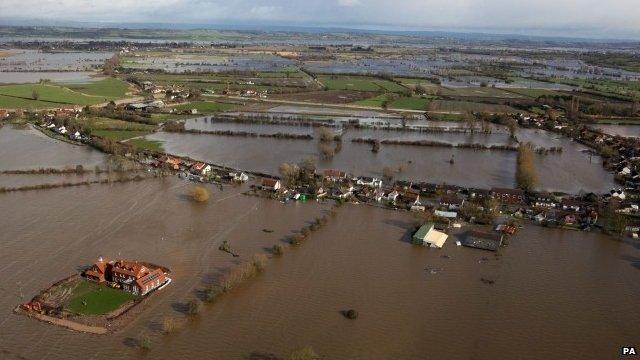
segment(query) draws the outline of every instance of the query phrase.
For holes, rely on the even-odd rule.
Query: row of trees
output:
[[[533,190],[537,182],[537,175],[534,162],[534,146],[530,143],[523,143],[518,148],[516,179],[518,187],[527,191]]]

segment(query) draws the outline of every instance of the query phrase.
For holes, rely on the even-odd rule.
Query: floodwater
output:
[[[604,124],[600,125],[594,125],[590,127],[603,131],[605,133],[612,135],[616,135],[626,137],[633,137],[640,138],[640,125],[615,125]]]
[[[274,174],[283,162],[296,163],[308,158],[315,159],[319,169],[334,168],[356,175],[381,176],[384,166],[402,170],[395,175],[397,179],[443,183],[482,188],[515,186],[516,152],[508,151],[489,151],[455,148],[390,145],[383,145],[378,153],[371,152],[371,145],[351,142],[350,138],[367,137],[383,139],[416,140],[421,139],[454,143],[509,144],[508,135],[498,129],[494,134],[424,133],[376,130],[358,130],[348,129],[343,137],[342,150],[331,159],[320,159],[316,140],[293,140],[168,133],[157,132],[147,138],[162,141],[167,152],[245,170]],[[613,176],[602,167],[602,160],[597,156],[587,155],[585,147],[569,140],[541,130],[531,130],[521,129],[518,135],[521,141],[530,141],[538,147],[563,147],[563,153],[535,156],[539,182],[538,188],[543,190],[576,193],[581,191],[603,193],[615,186]],[[267,133],[285,132],[290,127],[258,125],[224,124],[199,120],[188,123],[188,127],[204,129],[209,128],[240,129],[244,126]],[[312,131],[304,127],[298,130]]]
[[[326,206],[313,203],[283,203],[239,194],[242,189],[213,190],[209,204],[194,204],[184,196],[192,185],[173,178],[135,183],[0,194],[0,245],[0,328],[12,330],[0,332],[0,354],[6,359],[132,358],[179,359],[284,359],[292,350],[309,345],[326,359],[482,359],[515,358],[524,359],[617,358],[620,345],[636,344],[640,314],[636,309],[640,294],[640,247],[635,243],[619,242],[597,234],[555,230],[527,225],[497,257],[493,253],[456,246],[453,235],[441,250],[415,247],[408,243],[413,220],[411,214],[349,204],[338,211],[338,215],[296,249],[285,248],[284,256],[270,260],[264,274],[226,295],[170,335],[160,335],[159,324],[165,315],[184,320],[183,305],[224,268],[234,265],[235,259],[216,249],[226,239],[241,256],[241,261],[273,244],[321,213]],[[171,267],[173,283],[149,300],[142,315],[116,334],[101,336],[76,333],[12,314],[11,309],[54,281],[73,273],[99,256],[137,258]],[[147,354],[133,346],[141,333],[149,334],[152,346]],[[339,312],[353,307],[361,314],[357,320],[346,320]],[[496,281],[492,286],[482,283],[481,277]]]
[[[43,168],[74,168],[78,165],[82,165],[88,169],[104,163],[107,157],[102,153],[87,146],[77,146],[50,138],[33,128],[23,130],[15,129],[8,125],[0,128],[0,170],[21,170]]]
[[[7,51],[7,56],[0,57],[0,71],[64,71],[85,71],[94,70],[102,66],[105,60],[111,57],[114,53],[102,52],[81,52],[77,51],[61,52],[44,52],[39,50],[11,49]]]
[[[59,83],[81,83],[93,81],[100,79],[99,77],[96,77],[96,72],[70,71],[65,72],[0,72],[0,84],[32,83],[37,83],[44,79]]]

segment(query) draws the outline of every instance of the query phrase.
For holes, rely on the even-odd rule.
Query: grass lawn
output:
[[[135,137],[142,136],[149,134],[149,131],[137,131],[115,130],[92,130],[92,135],[104,138],[108,138],[116,141],[120,141],[130,139]]]
[[[65,85],[70,89],[84,94],[112,99],[112,100],[124,97],[129,90],[129,84],[117,78],[107,78],[105,79],[84,84],[79,84]]]
[[[110,288],[106,286],[83,280],[73,289],[73,295],[69,301],[64,307],[71,312],[83,315],[99,315],[111,312],[119,308],[126,303],[136,298],[133,294],[117,289]]]
[[[137,148],[142,149],[146,149],[156,151],[163,151],[162,141],[143,139],[145,138],[136,138],[138,139],[134,139],[127,141],[127,143],[132,145]]]
[[[176,106],[174,107],[178,110],[184,110],[197,109],[198,113],[208,113],[213,112],[226,111],[232,109],[235,105],[224,103],[205,101],[199,101],[197,102],[193,102]]]

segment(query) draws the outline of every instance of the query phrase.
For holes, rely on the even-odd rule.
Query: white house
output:
[[[382,180],[376,178],[370,177],[358,177],[356,180],[356,184],[358,185],[372,187],[378,187],[376,188],[382,187]]]
[[[234,172],[230,173],[229,174],[229,175],[233,181],[240,182],[244,182],[248,181],[249,178],[248,175],[243,172],[238,173]]]

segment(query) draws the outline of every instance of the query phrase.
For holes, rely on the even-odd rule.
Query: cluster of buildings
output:
[[[249,175],[241,171],[228,171],[224,169],[218,168],[204,162],[200,162],[167,155],[155,155],[151,154],[141,161],[143,164],[159,168],[164,168],[178,172],[180,177],[193,181],[202,182],[221,181],[223,180],[231,182],[245,182],[249,180]]]
[[[82,275],[87,279],[99,283],[108,283],[110,285],[139,296],[144,296],[152,291],[162,287],[171,281],[164,269],[153,265],[136,261],[124,260],[109,261],[100,257],[97,262],[87,269],[83,271]]]

